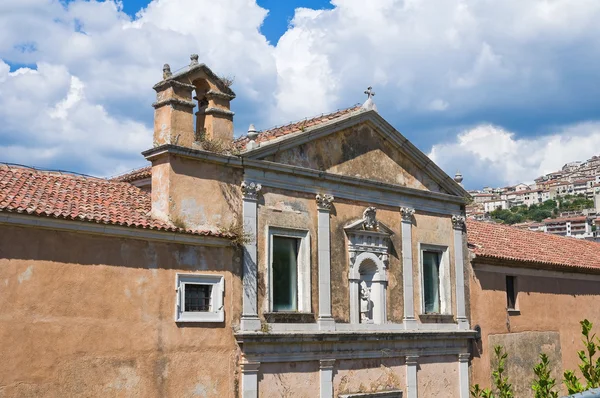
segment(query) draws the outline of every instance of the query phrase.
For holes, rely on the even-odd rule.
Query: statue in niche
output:
[[[376,230],[378,227],[378,222],[376,218],[376,208],[374,207],[368,207],[363,213],[363,224],[365,229],[370,230]]]
[[[370,298],[371,290],[363,279],[360,284],[360,303],[361,323],[368,323],[372,321],[372,319],[370,315],[372,307],[372,302]]]

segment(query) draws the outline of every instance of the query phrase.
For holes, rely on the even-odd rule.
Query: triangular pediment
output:
[[[365,111],[353,113],[321,126],[320,125],[262,144],[259,148],[246,152],[244,156],[341,175],[365,179],[415,189],[463,197],[467,195],[463,188],[437,166],[388,123],[376,111]]]

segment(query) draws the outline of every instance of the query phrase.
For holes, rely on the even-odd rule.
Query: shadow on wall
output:
[[[12,226],[2,226],[4,236],[0,243],[1,257],[10,260],[24,260],[95,266],[110,266],[149,269],[171,269],[181,271],[228,271],[241,276],[241,251],[232,247],[208,247],[101,236]]]

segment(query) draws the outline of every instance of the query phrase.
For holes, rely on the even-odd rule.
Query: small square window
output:
[[[223,302],[224,288],[224,279],[222,275],[177,274],[176,287],[177,294],[176,313],[175,320],[178,322],[224,322]]]

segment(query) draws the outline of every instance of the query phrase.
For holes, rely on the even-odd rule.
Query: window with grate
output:
[[[176,305],[175,322],[224,322],[224,279],[222,275],[210,274],[177,274],[176,285]]]
[[[185,307],[184,311],[189,312],[206,312],[210,311],[211,303],[211,299],[212,285],[189,284],[185,284]]]

